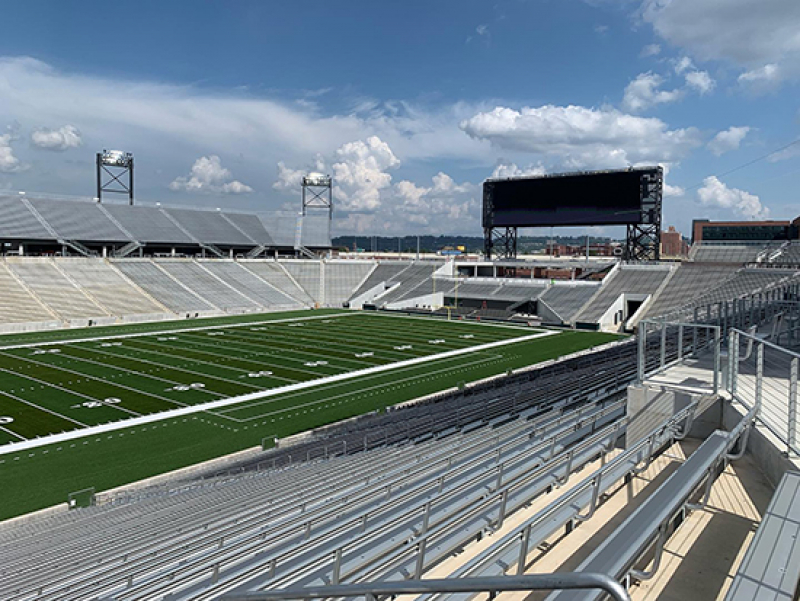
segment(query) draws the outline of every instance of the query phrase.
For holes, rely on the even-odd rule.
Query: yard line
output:
[[[240,422],[257,420],[282,413],[294,411],[295,409],[329,402],[334,399],[360,395],[366,391],[377,390],[403,382],[418,379],[423,375],[415,375],[400,379],[394,378],[389,382],[384,382],[368,387],[360,388],[356,391],[351,391],[332,396],[325,396],[324,398],[307,402],[246,418],[235,418],[225,412],[232,412],[252,408],[264,404],[283,401],[292,397],[301,396],[296,394],[278,398],[227,408],[215,413],[216,415]],[[458,363],[458,367],[469,366],[486,363],[498,358],[502,358],[502,355],[495,355],[469,362]],[[452,371],[454,366],[448,366],[442,369],[425,372],[424,376]]]
[[[112,370],[119,370],[145,378],[156,380],[169,384],[176,385],[181,385],[182,383],[163,378],[139,371],[121,367],[116,365],[104,363],[81,357],[71,354],[65,354],[60,356],[97,365]],[[227,395],[209,390],[202,389],[198,391],[221,397],[226,397]],[[178,401],[173,401],[182,406],[186,406],[186,403],[182,403]],[[110,353],[106,353],[93,349],[94,352],[99,352],[104,354],[111,355]],[[89,350],[81,347],[74,347],[83,350]],[[160,365],[153,362],[146,362],[155,365]],[[72,348],[74,348],[70,345],[63,345]],[[140,361],[138,358],[133,360]]]
[[[109,386],[116,387],[127,390],[139,395],[147,396],[178,405],[183,405],[182,403],[158,395],[106,380],[106,379],[52,364],[44,363],[31,359],[23,358],[0,351],[0,355],[10,356],[13,358],[48,367],[104,383]],[[111,406],[138,416],[142,414],[115,404]],[[83,396],[87,398],[92,398],[80,393],[74,393]],[[103,402],[98,399],[91,399],[99,402]],[[51,386],[57,386],[53,384],[48,384]],[[26,378],[31,376],[22,376]]]
[[[122,359],[128,359],[141,362],[185,372],[200,377],[216,379],[231,384],[240,384],[251,388],[262,389],[264,388],[217,376],[213,376],[204,372],[198,372],[181,367],[174,366],[124,354],[121,355],[107,350],[91,349],[86,349],[83,347],[74,347],[84,350],[100,353]],[[175,354],[164,353],[163,352],[141,349],[137,352],[146,352],[158,355],[170,356],[174,358]],[[199,360],[187,359],[186,360],[207,365],[217,366],[219,365]],[[230,396],[209,391],[207,392],[221,396]],[[135,349],[139,347],[132,347],[128,346],[122,348]],[[181,384],[178,382],[171,382],[174,384]],[[246,372],[248,370],[236,370]],[[116,366],[109,366],[110,369]],[[229,369],[236,369],[231,367]]]
[[[0,430],[5,432],[23,441],[29,440],[28,439],[7,428],[0,426]]]
[[[229,345],[213,344],[196,341],[192,338],[189,343],[198,345],[204,347],[216,349],[221,346],[229,348],[238,348],[243,351],[249,350],[241,348],[242,344],[250,347],[263,348],[263,344],[248,343],[243,341],[235,341]],[[320,377],[319,372],[315,372],[290,365],[265,361],[262,365],[277,368],[286,369],[311,375],[315,379]],[[297,363],[319,358],[319,355],[309,355],[307,360],[285,358],[290,361]],[[265,353],[252,351],[256,355],[270,358],[274,361],[275,355],[271,353]],[[196,352],[208,355],[215,356],[212,351],[196,350]],[[168,345],[171,348],[179,350],[179,347]],[[191,337],[191,334],[184,334],[184,337]],[[345,372],[353,371],[344,369]],[[277,349],[282,351],[285,349]]]
[[[98,399],[49,382],[18,372],[0,367],[0,371],[21,377],[21,378],[33,381],[48,387],[63,391],[75,396],[81,397],[93,401],[103,403],[103,405],[138,416],[142,415],[138,413],[119,406],[115,404],[109,406]],[[5,391],[1,393],[16,399],[17,397]],[[31,403],[28,403],[39,408],[39,406]],[[69,420],[79,424],[76,420]],[[80,424],[85,426],[87,424]]]
[[[313,374],[315,372],[311,372],[294,368],[288,368],[284,365],[278,364],[263,363],[239,357],[234,357],[238,361],[242,361],[256,365],[258,370],[264,367],[282,368],[305,373]],[[187,357],[187,361],[192,361],[203,364],[218,367],[222,367],[244,373],[249,373],[254,370],[238,368],[231,366],[223,366],[219,364],[204,360]],[[147,341],[135,341],[139,344],[147,344],[160,347],[165,347],[180,352],[184,348],[174,346],[168,343],[162,343]],[[175,353],[169,353],[153,350],[148,348],[134,347],[129,346],[128,349],[137,349],[143,352],[175,357]],[[191,352],[218,358],[220,354],[198,349],[191,349]],[[274,375],[269,377],[279,380],[283,380],[292,383],[299,381]],[[216,378],[230,383],[243,384],[234,380],[228,380],[221,377]],[[245,384],[246,386],[263,390],[265,388],[252,385]],[[190,341],[186,344],[200,344],[203,346],[212,346]],[[263,353],[257,353],[263,355]]]
[[[354,379],[373,374],[398,369],[436,359],[443,359],[505,346],[527,342],[560,333],[555,331],[545,331],[515,339],[492,342],[467,349],[447,351],[434,356],[413,358],[397,363],[377,366],[354,372],[348,372],[314,380],[297,383],[260,392],[252,393],[183,408],[169,410],[159,413],[146,415],[119,422],[89,427],[85,429],[46,436],[39,439],[7,444],[2,447],[3,453],[10,453],[53,443],[81,438],[179,417],[230,406],[253,400],[275,396],[334,382]],[[600,347],[610,347],[618,342],[614,342]]]

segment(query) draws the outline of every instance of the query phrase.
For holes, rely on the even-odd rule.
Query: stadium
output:
[[[706,591],[690,598],[790,599],[798,581],[795,497],[800,481],[790,459],[796,454],[800,243],[789,226],[778,239],[737,241],[730,223],[726,241],[697,240],[683,262],[659,258],[662,169],[656,167],[488,180],[484,185],[484,258],[419,256],[415,260],[333,256],[330,235],[330,207],[303,207],[289,228],[277,217],[183,207],[127,205],[17,195],[0,198],[0,238],[8,251],[1,262],[0,479],[2,486],[0,597],[7,599],[279,599],[326,597],[470,597],[539,590],[550,599],[660,599],[687,585]],[[596,258],[516,257],[517,227],[610,223],[628,226],[623,256]],[[722,536],[733,550],[723,557],[704,551]]]

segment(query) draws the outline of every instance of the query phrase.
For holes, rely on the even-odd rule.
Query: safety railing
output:
[[[729,334],[728,351],[724,368],[724,386],[734,399],[748,409],[760,405],[757,420],[784,444],[788,454],[800,455],[798,440],[798,372],[800,365],[800,354],[778,345],[753,332],[746,332],[734,329]]]
[[[709,355],[713,356],[713,392],[719,392],[719,378],[721,330],[720,326],[702,323],[670,323],[652,320],[644,320],[639,323],[638,336],[638,380],[639,384],[645,380],[689,359]]]
[[[374,582],[362,584],[344,584],[328,586],[302,587],[265,591],[236,593],[230,592],[219,598],[228,601],[277,601],[301,599],[315,599],[364,597],[366,601],[374,601],[379,598],[401,595],[422,595],[444,593],[477,593],[484,592],[492,594],[509,591],[596,590],[602,590],[615,601],[631,601],[628,593],[621,584],[606,574],[582,572],[566,572],[568,573],[534,574],[516,576],[451,579],[409,580],[397,582]]]

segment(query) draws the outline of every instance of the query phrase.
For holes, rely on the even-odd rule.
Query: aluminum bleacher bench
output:
[[[687,505],[691,496],[706,482],[713,482],[720,464],[731,444],[732,435],[722,431],[716,431],[709,436],[671,476],[607,538],[592,553],[575,571],[582,572],[594,572],[606,574],[622,582],[630,575],[642,579],[648,578],[657,570],[661,552],[673,519],[678,516]],[[565,591],[551,594],[546,601],[591,601],[603,598],[602,594],[589,591]],[[655,542],[656,554],[653,568],[650,573],[639,572],[633,568]]]
[[[744,557],[725,598],[726,601],[791,601],[795,598],[800,572],[800,542],[797,538],[800,534],[800,472],[790,471],[785,474],[775,492],[764,516]]]

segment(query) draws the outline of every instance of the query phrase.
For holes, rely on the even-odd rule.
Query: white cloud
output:
[[[476,33],[480,36],[485,36],[489,35],[489,28],[487,24],[481,24],[476,27]]]
[[[547,172],[546,168],[540,163],[532,164],[525,168],[520,168],[514,163],[500,163],[495,166],[490,178],[508,178],[515,177],[536,176],[545,175]]]
[[[70,124],[80,130],[83,141],[93,140],[135,152],[141,168],[136,185],[141,198],[158,198],[159,192],[173,180],[165,174],[182,172],[187,159],[216,154],[222,157],[238,157],[237,177],[258,189],[269,187],[271,173],[264,173],[263,165],[283,161],[296,168],[318,153],[329,157],[344,143],[377,135],[404,161],[463,160],[489,165],[495,160],[489,147],[463,135],[458,122],[484,108],[481,104],[457,103],[436,107],[406,102],[374,102],[343,114],[325,115],[314,109],[237,90],[228,93],[149,81],[97,77],[61,71],[33,58],[0,58],[0,119],[16,120],[31,130],[41,123]],[[33,169],[23,183],[28,189],[75,195],[85,189],[80,174],[86,167],[64,163],[55,175],[43,180]],[[270,210],[271,198],[259,199],[259,208]],[[147,162],[159,166],[159,170],[142,170]],[[212,206],[212,194],[200,201]],[[251,203],[242,197],[241,209]]]
[[[58,151],[63,151],[72,148],[80,147],[83,143],[80,131],[72,125],[68,124],[58,129],[40,128],[33,131],[31,135],[31,140],[34,145],[43,149]]]
[[[782,69],[776,64],[767,64],[760,67],[744,72],[738,76],[737,80],[739,84],[754,92],[765,92],[777,88],[783,78]]]
[[[658,44],[650,44],[643,47],[642,51],[640,53],[640,57],[644,58],[659,55],[661,52],[661,46]]]
[[[346,143],[336,150],[335,161],[332,166],[334,180],[336,184],[336,196],[342,209],[349,212],[372,211],[378,208],[381,203],[380,191],[390,186],[392,177],[386,170],[399,166],[400,162],[394,154],[388,144],[376,136],[371,136],[365,140]]]
[[[707,71],[692,71],[685,74],[686,86],[696,91],[701,95],[704,95],[712,91],[716,85],[716,81],[711,77]]]
[[[369,233],[387,235],[396,235],[409,232],[436,233],[477,232],[479,227],[479,187],[468,182],[458,183],[446,173],[440,172],[433,176],[428,185],[420,185],[406,179],[393,184],[391,172],[401,165],[389,144],[375,136],[366,139],[345,143],[333,153],[329,160],[317,157],[314,170],[326,172],[329,163],[333,178],[335,206],[334,219],[336,230],[348,233]],[[278,180],[272,187],[282,190],[291,190],[299,185],[300,178],[307,170],[293,169],[281,163],[278,168]]]
[[[609,26],[608,26],[604,24],[598,24],[593,27],[595,33],[602,36],[602,35],[606,34],[609,30]]]
[[[14,154],[11,142],[16,138],[10,133],[0,135],[0,172],[7,173],[14,173],[22,171],[27,168]]]
[[[685,194],[685,190],[683,187],[670,185],[665,183],[663,186],[663,193],[664,197],[680,197]]]
[[[715,176],[711,176],[704,179],[704,185],[697,191],[700,202],[705,206],[723,209],[731,211],[736,215],[752,220],[765,219],[769,218],[769,209],[761,203],[759,197],[742,190],[728,187]]]
[[[657,74],[650,72],[639,74],[636,78],[627,85],[624,92],[623,105],[625,109],[634,112],[639,112],[654,105],[673,102],[681,98],[682,92],[677,89],[669,91],[659,89],[664,82],[663,78]]]
[[[593,167],[618,167],[647,162],[653,163],[672,162],[679,160],[700,144],[700,133],[694,128],[668,130],[667,124],[656,118],[647,118],[629,115],[612,108],[595,109],[578,106],[560,106],[547,105],[535,108],[525,107],[519,110],[503,107],[479,113],[461,122],[461,128],[473,138],[488,141],[502,149],[539,154],[561,160],[567,166],[576,168]]]
[[[746,126],[740,127],[730,127],[729,129],[718,132],[714,137],[707,145],[709,149],[714,155],[719,156],[727,152],[738,149],[742,141],[747,135],[751,128]]]
[[[684,56],[674,62],[673,68],[676,74],[681,74],[690,69],[694,69],[694,65],[692,60],[688,57]]]
[[[196,160],[188,177],[177,177],[168,187],[174,191],[183,191],[194,193],[245,194],[254,191],[251,187],[236,180],[231,180],[231,172],[222,166],[220,158],[215,155],[202,157]]]
[[[701,60],[720,60],[732,63],[751,72],[767,65],[780,65],[792,69],[794,77],[800,74],[798,63],[800,59],[800,3],[795,0],[765,0],[758,2],[751,0],[643,0],[639,12],[642,19],[653,26],[654,31],[663,39]]]

